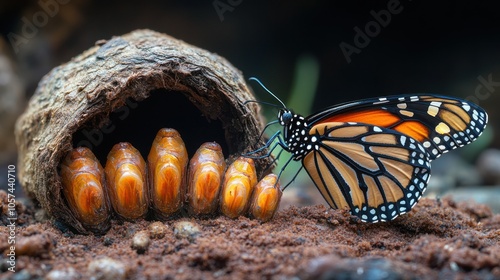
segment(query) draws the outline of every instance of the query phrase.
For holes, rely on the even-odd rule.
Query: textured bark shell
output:
[[[263,144],[257,142],[263,123],[259,113],[259,107],[254,103],[244,106],[243,102],[255,99],[246,84],[240,72],[222,57],[190,45],[166,35],[147,30],[138,30],[122,36],[115,37],[108,41],[99,41],[96,45],[67,63],[55,68],[42,79],[24,114],[18,120],[15,133],[19,156],[18,161],[19,179],[29,196],[39,203],[49,214],[68,223],[83,233],[88,233],[71,213],[63,197],[58,167],[61,160],[72,147],[74,134],[90,123],[95,127],[103,127],[112,112],[122,107],[130,100],[140,102],[150,97],[152,90],[164,89],[173,92],[182,92],[207,119],[217,120],[221,123],[230,157],[235,158],[240,154]],[[265,159],[256,162],[258,167],[265,167],[269,160]]]

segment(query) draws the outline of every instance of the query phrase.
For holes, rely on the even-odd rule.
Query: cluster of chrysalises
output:
[[[83,147],[78,147],[69,152],[62,162],[60,172],[64,195],[73,213],[86,228],[93,231],[102,231],[108,228],[113,211],[120,218],[131,220],[144,218],[149,215],[160,219],[164,219],[185,213],[192,216],[200,216],[213,215],[219,212],[232,219],[242,215],[248,215],[262,221],[270,220],[278,208],[281,195],[281,191],[277,176],[273,174],[266,175],[258,184],[254,161],[249,158],[241,157],[236,160],[226,169],[226,163],[220,145],[214,142],[203,143],[189,161],[185,145],[179,133],[173,129],[163,128],[156,135],[146,162],[138,151],[129,143],[124,142],[116,144],[109,153],[104,169],[90,149]]]

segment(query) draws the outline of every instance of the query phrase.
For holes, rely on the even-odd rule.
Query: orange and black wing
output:
[[[430,175],[430,159],[424,146],[413,138],[398,131],[363,123],[327,122],[315,125],[310,129],[309,134],[316,139],[314,148],[302,160],[303,165],[319,190],[330,206],[334,208],[349,208],[352,214],[367,222],[387,221],[409,211],[419,200],[426,188]]]
[[[331,122],[355,122],[364,123],[395,130],[420,142],[428,152],[431,160],[436,158],[452,149],[466,145],[477,138],[483,131],[487,122],[487,114],[483,109],[471,102],[455,98],[426,94],[421,95],[401,95],[369,99],[347,103],[328,108],[307,118],[308,125],[313,126],[319,124]]]

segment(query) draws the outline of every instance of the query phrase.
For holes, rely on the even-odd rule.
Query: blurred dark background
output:
[[[321,1],[253,1],[237,0],[183,1],[143,1],[139,2],[75,0],[42,0],[38,1],[3,1],[0,5],[1,51],[0,72],[0,161],[4,164],[15,163],[15,149],[12,132],[13,120],[24,108],[26,99],[32,95],[41,77],[54,67],[69,60],[94,45],[97,40],[108,39],[143,27],[165,33],[225,57],[248,77],[256,76],[285,101],[295,98],[289,95],[301,88],[306,88],[301,97],[312,101],[312,108],[300,108],[300,113],[305,114],[336,103],[363,98],[393,94],[427,92],[466,98],[484,107],[491,117],[488,130],[475,146],[453,154],[439,166],[438,160],[433,170],[439,180],[439,174],[447,174],[435,185],[461,185],[474,187],[500,184],[500,136],[500,117],[496,107],[500,104],[500,19],[495,1]],[[272,101],[260,88],[253,86],[260,99]],[[458,157],[463,165],[449,167]],[[466,181],[474,176],[478,180]]]

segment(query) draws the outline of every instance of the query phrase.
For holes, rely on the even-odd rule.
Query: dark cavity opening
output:
[[[228,147],[224,137],[225,133],[222,124],[219,120],[209,120],[192,104],[184,94],[161,89],[152,91],[149,98],[139,102],[131,99],[127,100],[125,106],[119,108],[110,114],[109,120],[105,125],[96,128],[91,125],[97,121],[92,120],[73,135],[73,147],[84,146],[90,148],[104,166],[107,155],[113,146],[120,142],[129,142],[140,151],[146,161],[156,133],[162,128],[174,128],[179,132],[186,146],[190,159],[202,143],[215,141],[221,146],[226,157],[228,153]]]

